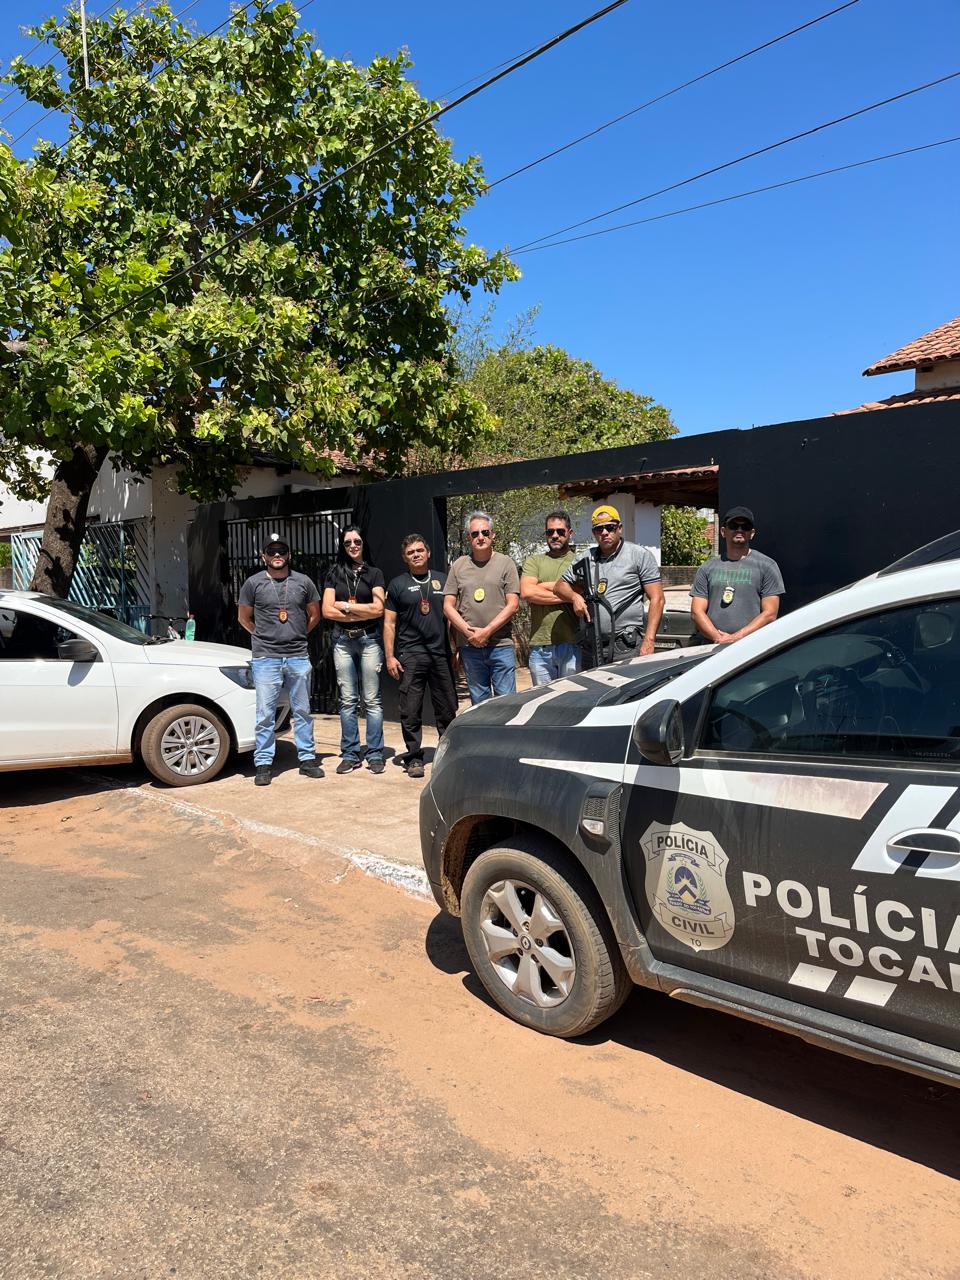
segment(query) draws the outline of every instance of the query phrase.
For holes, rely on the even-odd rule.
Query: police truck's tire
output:
[[[615,937],[596,891],[574,861],[546,844],[518,837],[514,844],[485,850],[468,868],[461,895],[462,930],[471,962],[486,991],[503,1011],[521,1024],[548,1035],[572,1037],[587,1033],[617,1010],[632,988]]]
[[[196,704],[180,704],[157,712],[143,730],[140,745],[140,754],[148,770],[160,781],[171,786],[188,786],[212,780],[222,769],[228,757],[231,745],[230,733],[220,717],[206,707]]]

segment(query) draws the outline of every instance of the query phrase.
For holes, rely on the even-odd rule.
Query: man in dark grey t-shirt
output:
[[[750,547],[755,531],[752,510],[741,506],[728,511],[720,528],[725,546],[723,554],[711,558],[698,568],[691,591],[691,615],[705,642],[728,643],[742,638],[775,620],[785,588],[777,562]]]
[[[320,595],[312,579],[289,568],[290,548],[277,534],[272,534],[261,552],[264,569],[245,580],[238,601],[238,623],[252,635],[252,668],[256,694],[255,785],[270,785],[275,751],[275,722],[281,690],[285,687],[290,697],[300,774],[313,778],[323,778],[323,770],[317,765],[309,696],[312,667],[308,654],[307,636],[321,620]]]

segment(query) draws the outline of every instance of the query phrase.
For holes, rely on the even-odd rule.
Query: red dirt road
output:
[[[503,1277],[801,1276],[856,1280],[960,1276],[960,1092],[842,1058],[743,1022],[637,991],[614,1021],[576,1044],[541,1038],[514,1026],[488,1004],[468,968],[457,925],[428,903],[364,876],[338,859],[171,807],[141,790],[112,790],[73,773],[0,775],[0,1012],[4,1046],[0,1060],[0,1277],[22,1280],[43,1276]]]

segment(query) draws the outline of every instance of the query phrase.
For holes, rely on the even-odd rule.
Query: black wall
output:
[[[724,431],[623,448],[378,483],[360,488],[250,500],[201,508],[190,538],[190,599],[203,636],[214,638],[217,624],[234,606],[224,595],[220,540],[221,520],[346,506],[353,498],[355,518],[364,530],[370,558],[389,578],[403,569],[398,543],[407,532],[424,533],[434,549],[433,566],[443,568],[445,501],[451,496],[673,468],[719,464],[719,511],[743,502],[754,510],[757,526],[756,547],[773,556],[782,568],[787,592],[783,606],[793,608],[878,569],[916,547],[960,527],[956,488],[960,469],[960,403],[944,402],[739,430]]]

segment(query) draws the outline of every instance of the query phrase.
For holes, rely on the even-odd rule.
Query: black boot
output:
[[[255,786],[270,786],[272,779],[272,771],[270,765],[261,765],[256,767],[255,776]]]

